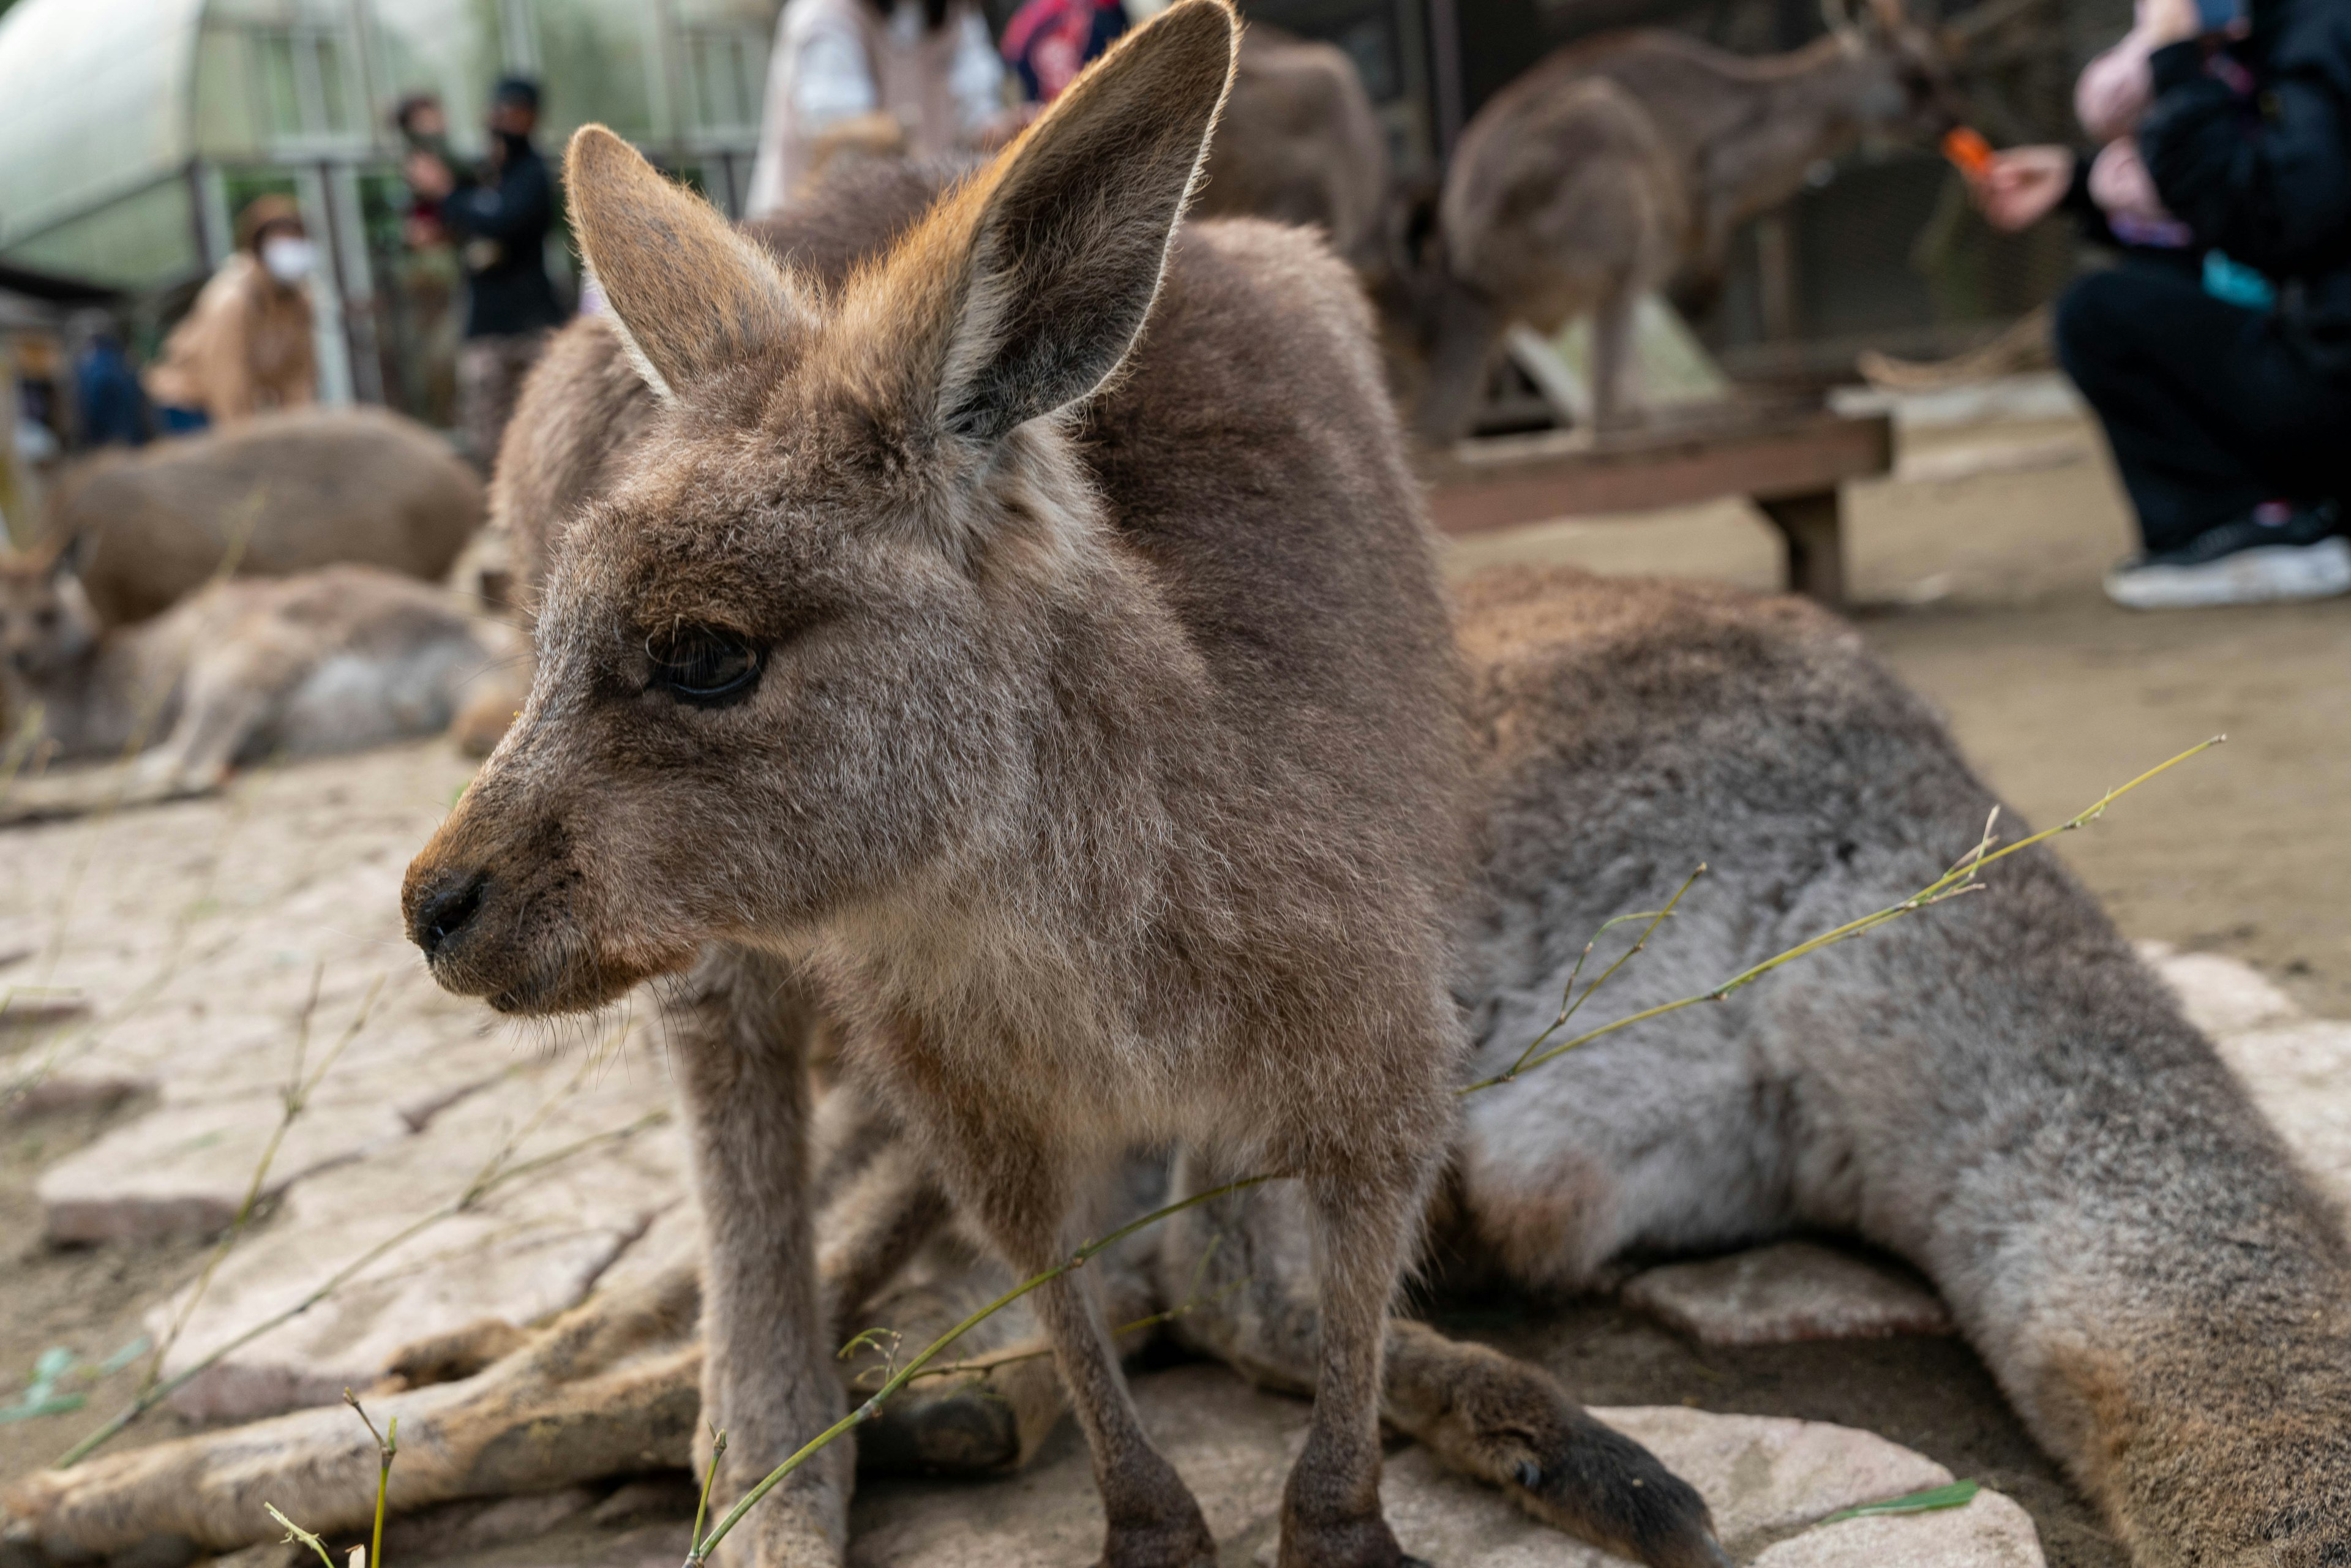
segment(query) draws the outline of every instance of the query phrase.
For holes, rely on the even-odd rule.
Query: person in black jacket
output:
[[[427,149],[410,153],[406,178],[421,197],[438,203],[439,221],[458,247],[469,290],[465,338],[458,362],[458,420],[470,453],[486,471],[492,463],[523,378],[540,352],[548,331],[565,319],[544,261],[545,242],[553,220],[553,183],[549,168],[531,141],[538,112],[539,89],[528,79],[509,77],[496,84],[489,117],[489,154],[479,172],[463,176]]]
[[[2140,153],[2166,208],[2190,230],[2203,267],[2126,267],[2081,278],[2058,303],[2054,331],[2060,360],[2102,421],[2140,525],[2145,553],[2108,574],[2107,593],[2125,606],[2151,608],[2313,598],[2351,591],[2351,543],[2341,535],[2339,507],[2351,455],[2351,6],[2335,0],[2254,0],[2238,25],[2213,32],[2194,0],[2142,0],[2143,21],[2160,43],[2149,57],[2154,99],[2137,130]],[[2013,199],[2028,182],[2078,183],[2078,170],[2048,149],[2018,149],[1986,182],[1986,211],[2000,223],[2003,192]],[[2257,303],[2243,284],[2254,273],[2270,283],[2273,303]]]

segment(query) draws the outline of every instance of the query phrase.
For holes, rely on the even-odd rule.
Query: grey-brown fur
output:
[[[631,360],[664,406],[614,486],[557,539],[538,611],[538,673],[523,715],[409,876],[408,915],[443,984],[519,1012],[585,1007],[690,963],[713,940],[789,957],[845,1025],[848,1070],[893,1113],[1017,1270],[1047,1268],[1088,1228],[1100,1172],[1134,1143],[1178,1137],[1298,1175],[1310,1195],[1321,1266],[1316,1414],[1282,1509],[1285,1568],[1384,1568],[1401,1560],[1378,1509],[1377,1406],[1384,1316],[1452,1114],[1445,1086],[1460,1042],[1445,981],[1461,818],[1450,639],[1427,534],[1351,277],[1307,235],[1256,223],[1197,226],[1169,246],[1228,78],[1236,25],[1216,0],[1186,0],[1109,53],[1004,156],[839,288],[786,272],[598,128],[575,137],[568,165],[574,217]],[[1196,1503],[1141,1432],[1096,1301],[1081,1275],[1034,1298],[1096,1461],[1113,1565],[1194,1564],[1215,1553]],[[690,1094],[717,1248],[777,1248],[806,1270],[805,1155],[788,1056],[733,1062],[729,1114]],[[748,1343],[731,1312],[762,1301],[757,1353],[711,1358],[707,1398],[753,1429],[728,1449],[719,1490],[734,1495],[831,1409],[822,1333],[806,1290],[778,1297],[718,1274],[712,1334]],[[847,1479],[820,1465],[800,1471],[727,1547],[739,1563],[837,1560]],[[661,684],[662,660],[728,670],[726,702],[696,706]]]
[[[363,563],[425,580],[441,580],[486,515],[481,482],[439,435],[380,407],[266,413],[227,430],[159,443],[133,455],[100,459],[70,475],[51,504],[47,544],[69,548],[96,613],[110,627],[155,616],[209,580],[230,560],[239,576],[281,576],[338,563]]]
[[[337,566],[279,579],[223,579],[140,624],[102,630],[78,579],[60,557],[0,558],[0,716],[35,769],[49,761],[122,760],[122,775],[85,770],[52,778],[13,776],[0,782],[0,823],[206,792],[219,787],[237,764],[354,750],[444,729],[475,682],[522,652],[516,632],[473,614],[447,591],[371,567]]]

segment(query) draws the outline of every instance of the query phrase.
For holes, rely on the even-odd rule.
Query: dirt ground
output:
[[[2213,733],[2230,743],[2136,794],[2062,849],[2130,936],[2231,954],[2267,972],[2314,1013],[2351,1018],[2351,841],[2335,803],[2351,777],[2351,712],[2340,687],[2351,653],[2351,601],[2299,608],[2134,616],[2105,604],[2097,573],[2129,547],[2127,519],[2095,434],[2078,420],[2037,420],[1906,434],[1899,473],[1853,494],[1850,562],[1865,634],[1906,677],[1941,706],[1986,779],[2036,824],[2061,821],[2122,779]],[[1552,1304],[1454,1303],[1450,1324],[1547,1364],[1592,1404],[1691,1403],[1707,1408],[1824,1418],[1869,1428],[2010,1492],[2033,1512],[2053,1564],[2104,1568],[2125,1559],[2011,1416],[1980,1365],[1957,1341],[1916,1339],[1705,1352],[1605,1302]],[[60,1343],[94,1361],[136,1336],[140,1313],[198,1266],[200,1244],[49,1250],[41,1246],[30,1185],[40,1166],[110,1126],[120,1109],[67,1111],[0,1124],[0,1405],[14,1397],[39,1352]],[[1618,571],[1672,571],[1771,587],[1778,571],[1774,538],[1743,505],[1728,503],[1646,518],[1581,520],[1460,548],[1459,567],[1536,556]],[[94,1386],[87,1411],[0,1426],[0,1476],[43,1462],[130,1390],[134,1370]],[[581,1524],[535,1540],[530,1561],[591,1560]],[[137,1438],[151,1441],[175,1429],[156,1419]],[[135,867],[96,867],[93,875],[135,878]]]

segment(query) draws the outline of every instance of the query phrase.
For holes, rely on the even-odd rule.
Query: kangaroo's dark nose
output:
[[[479,911],[487,877],[486,873],[459,873],[418,901],[412,918],[410,936],[430,960],[445,943],[459,934]]]

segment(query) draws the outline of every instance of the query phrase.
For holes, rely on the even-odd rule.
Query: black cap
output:
[[[493,89],[492,99],[493,103],[516,105],[536,112],[539,107],[540,92],[537,81],[519,76],[508,76],[500,79]]]

